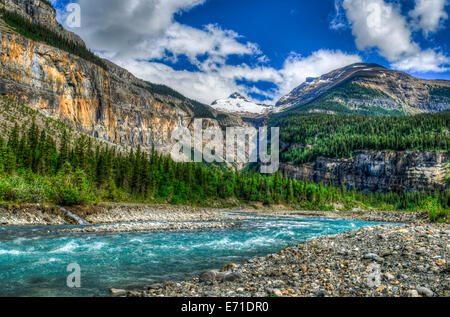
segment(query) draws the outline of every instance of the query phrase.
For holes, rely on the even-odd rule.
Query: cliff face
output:
[[[358,153],[353,159],[333,159],[319,158],[313,163],[296,166],[289,164],[282,164],[281,168],[283,172],[299,180],[308,180],[323,184],[343,185],[350,189],[355,189],[367,192],[386,192],[393,191],[397,192],[414,191],[432,191],[444,187],[445,165],[450,159],[450,153],[446,152],[376,152],[365,151]]]
[[[83,59],[51,46],[30,40],[10,30],[0,19],[0,94],[6,95],[53,118],[64,121],[87,134],[118,145],[136,147],[140,145],[145,149],[150,149],[153,143],[156,149],[168,154],[172,142],[170,138],[173,130],[180,126],[192,128],[193,118],[207,116],[206,126],[216,124],[213,120],[217,119],[219,125],[237,125],[242,123],[239,118],[222,114],[206,106],[197,104],[180,95],[173,94],[155,93],[153,86],[136,78],[126,70],[106,61],[107,70]],[[42,23],[47,20],[54,21],[54,13],[42,9],[43,3],[39,1],[4,0],[10,5],[18,5],[17,10]]]
[[[77,35],[64,29],[56,20],[56,10],[44,2],[39,0],[0,0],[0,8],[3,8],[9,11],[12,11],[20,15],[29,21],[43,26],[50,29],[69,41],[74,42],[85,47],[84,41]]]

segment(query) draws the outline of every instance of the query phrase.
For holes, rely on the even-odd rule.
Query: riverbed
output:
[[[260,216],[253,216],[249,219],[233,220],[236,225],[229,227],[194,230],[187,230],[124,232],[72,232],[73,229],[87,228],[83,226],[32,226],[0,227],[0,296],[109,296],[111,288],[138,290],[154,284],[169,281],[183,281],[194,277],[205,270],[219,268],[230,263],[242,264],[251,259],[278,252],[289,246],[294,246],[320,237],[334,235],[352,231],[365,227],[380,225],[375,222],[310,218],[287,218]],[[81,288],[71,288],[67,286],[68,266],[74,263],[78,264],[81,270]]]

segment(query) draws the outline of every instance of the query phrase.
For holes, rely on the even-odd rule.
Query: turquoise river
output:
[[[229,263],[242,263],[249,259],[280,251],[286,247],[295,245],[325,235],[333,235],[358,229],[362,227],[375,225],[379,223],[355,221],[312,219],[294,219],[263,217],[255,217],[251,220],[241,221],[241,225],[235,228],[194,231],[115,233],[101,233],[89,234],[83,233],[63,234],[49,233],[58,229],[66,229],[68,226],[52,227],[0,227],[0,296],[107,296],[110,288],[138,289],[157,282],[190,278],[204,270],[219,268]],[[67,288],[68,266],[73,263],[77,263],[81,269],[81,288]]]

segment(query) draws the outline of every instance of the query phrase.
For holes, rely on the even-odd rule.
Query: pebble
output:
[[[127,293],[127,291],[122,289],[119,289],[111,288],[110,291],[111,294],[116,295],[123,295]]]
[[[270,295],[274,295],[278,297],[284,296],[283,295],[282,293],[281,290],[278,289],[274,289],[270,291]]]
[[[202,283],[209,282],[214,282],[216,281],[216,277],[217,273],[213,271],[207,271],[203,273],[199,276],[199,278],[200,282],[204,282]]]
[[[365,228],[331,237],[321,237],[260,258],[254,258],[243,264],[228,266],[216,271],[208,271],[189,281],[181,282],[179,286],[172,284],[152,292],[142,291],[139,296],[155,296],[160,293],[166,296],[205,296],[236,297],[272,296],[283,297],[297,296],[304,297],[340,297],[344,296],[373,297],[406,296],[410,297],[425,296],[450,296],[450,290],[445,281],[447,277],[445,262],[435,257],[444,255],[450,237],[442,234],[439,239],[420,240],[422,235],[430,236],[441,233],[443,229],[449,228],[447,224],[416,224],[413,230],[391,225],[374,227],[369,230]],[[419,257],[415,252],[419,247],[423,252]],[[382,234],[387,239],[376,239]],[[381,258],[379,254],[391,254]],[[440,266],[436,262],[445,263]],[[187,284],[193,285],[188,289]],[[360,250],[371,250],[365,252]]]
[[[372,253],[368,253],[364,255],[364,259],[367,259],[376,261],[380,260],[380,257],[376,254]]]
[[[433,291],[432,291],[429,289],[425,287],[419,287],[418,286],[417,291],[420,295],[422,295],[426,297],[433,297],[434,295]]]
[[[419,297],[419,294],[417,290],[411,290],[407,291],[407,297]]]

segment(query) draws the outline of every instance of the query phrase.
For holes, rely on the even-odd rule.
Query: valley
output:
[[[66,30],[57,20],[57,12],[47,0],[0,0],[0,281],[6,285],[0,292],[0,296],[127,296],[138,297],[190,296],[315,297],[429,297],[449,295],[449,267],[447,255],[450,215],[450,81],[423,79],[373,63],[358,63],[345,66],[315,78],[309,78],[273,105],[264,104],[243,93],[236,92],[208,105],[190,98],[167,86],[140,79],[127,70],[93,53],[80,36]],[[173,157],[176,133],[208,135],[214,129],[224,133],[234,127],[257,130],[262,127],[280,128],[280,169],[274,173],[262,174],[262,163],[176,161]],[[88,286],[78,289],[65,288],[61,265],[78,260],[87,274]],[[209,140],[190,138],[188,156],[195,157],[198,149],[218,148]],[[220,149],[244,143],[243,157],[251,155],[250,139],[239,140],[239,136],[229,143],[221,137]]]

